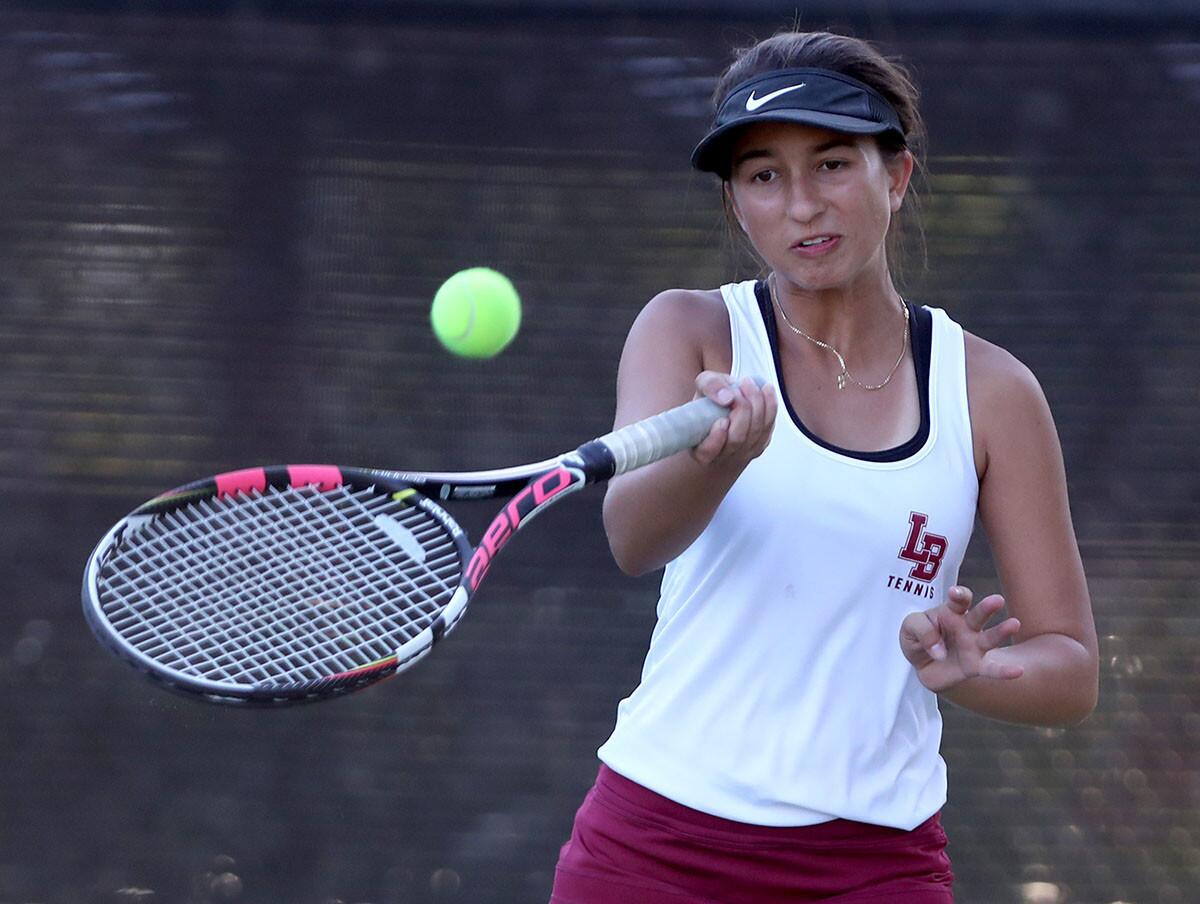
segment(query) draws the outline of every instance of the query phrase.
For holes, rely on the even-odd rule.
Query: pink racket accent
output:
[[[264,468],[252,468],[224,473],[215,477],[218,498],[241,492],[246,493],[252,491],[264,492],[267,486],[267,476]]]
[[[319,490],[324,491],[335,489],[343,484],[343,478],[340,470],[337,466],[319,465],[291,465],[287,467],[290,484],[294,487],[299,487],[316,484]]]

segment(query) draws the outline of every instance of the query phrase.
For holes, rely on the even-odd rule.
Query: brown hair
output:
[[[737,52],[734,60],[718,80],[713,96],[714,109],[719,109],[733,88],[753,77],[777,69],[806,68],[826,69],[855,78],[879,92],[895,109],[904,132],[903,139],[892,131],[875,137],[885,159],[891,159],[907,149],[914,155],[917,174],[923,173],[925,126],[918,107],[919,93],[909,72],[897,60],[886,57],[871,44],[858,38],[826,32],[790,32],[781,32]],[[889,261],[899,262],[899,253],[906,217],[896,217],[888,238]],[[913,219],[919,214],[919,199],[911,186],[905,206],[912,209]],[[726,214],[737,235],[742,235],[725,197]],[[923,245],[923,235],[917,222],[916,228]]]

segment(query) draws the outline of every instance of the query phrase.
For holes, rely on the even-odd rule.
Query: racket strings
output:
[[[143,582],[159,579],[176,582],[177,590],[171,596],[175,611],[161,614],[148,624],[151,640],[157,640],[157,646],[143,647],[148,654],[160,658],[173,652],[189,660],[198,657],[202,660],[214,649],[232,650],[235,642],[241,645],[242,655],[252,657],[269,638],[261,636],[262,619],[255,614],[259,608],[255,600],[248,606],[238,594],[238,585],[230,566],[243,566],[241,584],[254,586],[258,592],[269,592],[270,584],[262,575],[264,559],[256,548],[275,546],[278,552],[278,534],[267,527],[245,539],[241,561],[218,558],[228,538],[197,538],[192,561],[164,558],[162,535],[153,546],[140,551],[157,556],[158,571],[139,569]],[[280,626],[285,630],[295,629],[295,622],[283,615]],[[226,652],[212,666],[215,670],[232,656]],[[223,600],[220,608],[210,607],[206,598]],[[128,636],[135,641],[141,640],[125,627]],[[176,517],[172,526],[177,533],[180,519]],[[141,611],[133,609],[134,616],[141,618]],[[282,555],[278,563],[285,564]],[[202,637],[206,643],[196,643]]]
[[[332,491],[290,488],[195,502],[127,533],[100,571],[100,604],[108,620],[127,643],[162,666],[192,677],[251,685],[285,685],[318,680],[389,656],[406,640],[420,633],[435,619],[460,581],[461,563],[457,543],[440,521],[428,512],[367,489],[340,488]],[[375,522],[382,516],[412,540],[403,548]]]
[[[267,529],[254,534],[256,545],[263,550],[249,549],[244,561],[249,564],[266,562],[269,555],[276,553],[280,556],[273,564],[282,569],[289,567],[294,579],[304,583],[309,618],[301,620],[293,613],[263,605],[256,599],[250,609],[243,605],[236,606],[238,618],[228,618],[229,613],[205,608],[196,618],[196,629],[213,633],[219,642],[239,645],[252,653],[258,644],[275,644],[290,634],[309,644],[316,656],[336,653],[340,648],[322,642],[318,632],[346,632],[352,641],[362,641],[361,637],[350,635],[347,630],[351,625],[339,624],[337,618],[321,617],[319,607],[322,598],[316,594],[328,595],[328,580],[320,581],[321,575],[304,566],[303,549],[277,530]],[[214,582],[210,592],[222,593],[228,601],[230,570],[224,563],[215,566],[223,579],[221,583]],[[280,617],[279,629],[263,637],[259,629],[267,627],[266,617]],[[344,555],[327,554],[328,561],[336,568],[351,566]],[[269,596],[271,585],[248,573],[249,580]],[[301,537],[301,542],[313,547],[319,539],[309,529]],[[276,651],[295,659],[297,651],[278,646]],[[221,634],[230,621],[236,622],[239,630]],[[218,616],[226,625],[217,624]],[[353,614],[353,608],[342,610]],[[311,630],[301,633],[306,626]]]
[[[430,624],[445,603],[447,595],[457,583],[457,568],[454,574],[454,583],[449,584],[425,563],[426,568],[416,572],[402,567],[381,545],[331,551],[331,563],[347,582],[337,586],[327,570],[324,575],[310,572],[315,592],[308,601],[319,608],[323,605],[332,606],[333,610],[314,619],[313,626],[325,632],[328,641],[318,646],[331,657],[338,655],[346,642],[359,646],[369,644],[374,639],[377,611],[388,617],[403,616],[394,620],[395,627],[404,634],[402,640],[410,639]],[[346,606],[336,600],[339,593],[366,596],[380,592],[384,594],[369,612],[354,606]],[[410,519],[409,532],[420,542],[420,533],[411,528],[425,526],[425,543],[442,531],[429,531],[432,519]],[[396,648],[394,643],[387,647],[376,647],[374,659],[389,655]],[[362,665],[362,660],[342,659],[340,672]],[[300,500],[313,508],[320,498]],[[420,583],[424,575],[434,578],[432,585]],[[313,523],[324,513],[314,512],[315,517]]]
[[[365,627],[355,607],[341,605],[346,595],[369,593],[379,587],[390,590],[389,581],[400,581],[402,589],[407,589],[410,602],[431,604],[435,613],[437,602],[425,597],[413,597],[411,587],[403,588],[403,570],[392,567],[390,573],[380,574],[378,562],[384,560],[383,550],[360,543],[347,555],[345,541],[349,539],[347,533],[326,536],[316,525],[325,525],[329,512],[308,511],[298,538],[264,531],[261,544],[269,548],[265,554],[278,553],[280,568],[289,568],[297,586],[304,586],[304,614],[314,631],[352,640],[358,639],[353,629]],[[325,542],[320,563],[324,568],[315,568],[307,553]],[[338,647],[320,643],[320,633],[304,638],[331,655]],[[302,626],[295,612],[284,616],[283,627],[298,629]],[[389,614],[386,595],[373,612]],[[277,588],[265,585],[267,592],[277,592]],[[307,502],[302,496],[298,501],[302,506]],[[410,629],[415,634],[419,627]],[[365,556],[352,553],[370,553]]]

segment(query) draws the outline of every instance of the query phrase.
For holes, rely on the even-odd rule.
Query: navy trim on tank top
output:
[[[847,457],[870,462],[891,462],[902,461],[919,451],[928,439],[930,428],[929,384],[932,344],[932,314],[928,309],[906,302],[911,316],[910,344],[916,371],[920,411],[920,424],[915,435],[899,446],[879,451],[862,451],[848,450],[823,440],[806,427],[792,406],[783,378],[776,321],[772,304],[765,282],[760,280],[755,285],[755,296],[763,319],[771,349],[778,385],[785,408],[793,422],[802,433],[816,444],[828,450]]]

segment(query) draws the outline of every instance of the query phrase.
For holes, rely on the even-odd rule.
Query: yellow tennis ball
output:
[[[435,294],[430,313],[432,328],[442,345],[455,354],[470,358],[494,357],[507,346],[517,334],[521,318],[520,298],[511,281],[497,271],[484,267],[476,267],[457,272],[447,279]]]

